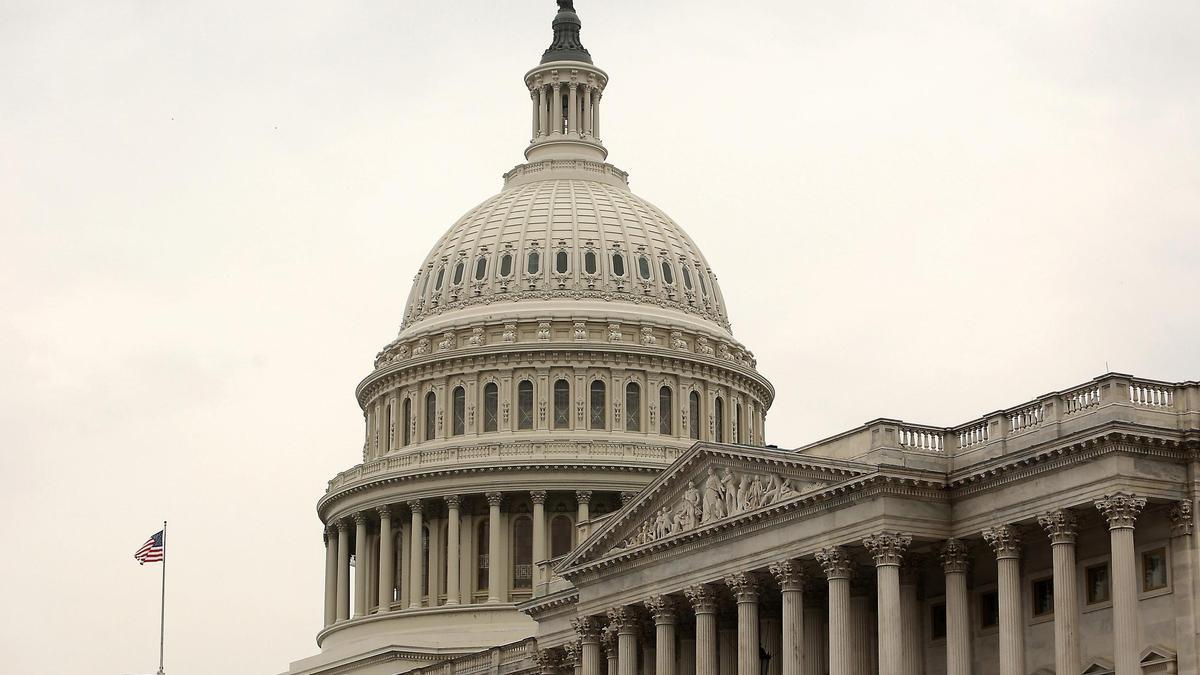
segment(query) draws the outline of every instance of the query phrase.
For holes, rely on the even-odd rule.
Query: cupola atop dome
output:
[[[554,31],[553,42],[543,55],[541,62],[545,63],[553,61],[575,61],[592,62],[590,54],[583,46],[580,40],[580,34],[581,22],[574,9],[572,0],[558,0],[559,11],[552,24]]]

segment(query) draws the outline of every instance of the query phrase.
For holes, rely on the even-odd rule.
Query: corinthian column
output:
[[[530,491],[533,508],[532,520],[533,524],[532,549],[531,560],[533,564],[533,583],[538,584],[549,579],[542,579],[542,566],[539,564],[547,558],[546,554],[545,539],[546,535],[545,530],[546,524],[544,506],[547,495],[546,491],[540,490]]]
[[[336,528],[330,524],[323,532],[323,541],[326,547],[324,609],[324,626],[328,627],[337,620],[337,577],[338,555]]]
[[[638,624],[636,610],[628,605],[609,609],[608,614],[610,625],[615,627],[617,635],[618,675],[638,675],[637,646],[637,638]]]
[[[737,673],[757,673],[759,668],[759,626],[758,607],[760,584],[753,572],[737,572],[726,577],[725,583],[734,594],[737,603],[738,629],[737,651],[738,657]]]
[[[606,658],[607,666],[606,675],[619,675],[618,637],[614,626],[609,626],[601,632],[600,638]]]
[[[970,628],[970,619],[966,578],[969,559],[968,549],[964,543],[956,539],[948,539],[941,552],[942,566],[945,574],[947,639],[946,646],[947,675],[971,675]]]
[[[393,598],[395,565],[391,527],[391,515],[389,507],[385,505],[377,508],[380,519],[378,567],[379,571],[378,590],[378,613],[390,612]]]
[[[789,559],[771,564],[769,570],[779,583],[782,597],[781,653],[775,656],[780,659],[781,675],[802,675],[804,655],[804,614],[803,593],[804,575],[799,561]]]
[[[882,532],[868,537],[863,542],[875,561],[877,577],[877,590],[878,618],[877,629],[879,649],[879,672],[885,672],[903,662],[902,627],[900,604],[900,567],[905,552],[912,541],[911,537],[903,534]]]
[[[537,666],[539,675],[559,675],[559,671],[562,663],[562,654],[560,650],[551,648],[552,649],[539,649],[532,655],[532,659]]]
[[[1178,672],[1196,672],[1200,667],[1197,663],[1196,641],[1189,636],[1196,636],[1195,567],[1193,560],[1193,511],[1191,498],[1175,502],[1170,511],[1171,556],[1173,560],[1174,582],[1174,598],[1176,622],[1176,633],[1178,637],[1177,660]]]
[[[849,583],[853,567],[851,559],[841,547],[822,548],[815,556],[824,570],[828,580],[829,632],[829,675],[851,675],[852,646],[848,638],[850,629],[849,617],[850,589]],[[861,649],[867,646],[857,645]]]
[[[586,523],[590,517],[589,513],[590,501],[592,497],[592,491],[588,490],[575,491],[577,503],[577,523],[580,524]],[[589,533],[586,525],[582,525],[578,534],[580,544],[587,537]]]
[[[601,671],[600,636],[602,628],[599,620],[592,616],[585,616],[572,620],[572,625],[579,637],[581,648],[582,675],[604,675]]]
[[[1038,516],[1038,521],[1049,537],[1052,546],[1055,649],[1055,673],[1076,673],[1080,671],[1080,660],[1078,630],[1078,614],[1075,563],[1075,545],[1077,533],[1076,519],[1068,510],[1059,509]]]
[[[1141,672],[1139,660],[1140,629],[1137,610],[1138,581],[1134,537],[1134,522],[1146,504],[1146,499],[1127,493],[1117,493],[1110,495],[1105,495],[1095,500],[1095,506],[1109,520],[1112,570],[1114,660],[1116,675],[1135,675]]]
[[[1003,525],[983,530],[983,538],[993,549],[997,557],[999,609],[999,645],[1000,675],[1025,675],[1024,656],[1023,623],[1020,576],[1020,562],[1021,544],[1019,534],[1015,527],[1010,525]]]
[[[501,581],[500,548],[501,544],[500,517],[500,508],[503,496],[501,492],[490,492],[485,494],[489,507],[489,514],[488,531],[489,535],[488,556],[488,579],[489,583],[488,598],[489,603],[500,603]]]
[[[459,576],[460,568],[460,509],[461,499],[459,495],[449,495],[444,497],[447,509],[447,550],[446,571],[447,605],[456,605],[460,603],[460,580]]]
[[[361,511],[353,515],[356,526],[355,559],[356,564],[354,590],[354,617],[360,617],[366,615],[367,583],[369,574],[367,560],[368,554],[367,550],[369,537],[367,514]]]
[[[695,612],[696,630],[696,644],[695,669],[696,675],[718,675],[719,671],[717,648],[717,595],[711,586],[703,584],[687,588],[684,592]]]
[[[408,504],[411,514],[410,561],[409,586],[410,592],[409,608],[418,608],[422,606],[424,594],[423,571],[424,558],[423,553],[423,506],[421,500],[410,500]]]
[[[553,82],[552,87],[553,96],[550,103],[551,107],[552,123],[553,127],[551,131],[551,135],[561,135],[563,132],[563,120],[562,115],[563,109],[561,87],[561,82]]]
[[[349,521],[342,520],[337,522],[338,534],[337,544],[338,558],[336,604],[336,621],[342,621],[348,619],[350,598],[349,590],[350,568],[350,546],[349,542],[351,525]]]
[[[658,595],[648,599],[645,603],[654,621],[655,629],[655,675],[676,675],[676,667],[677,663],[675,642],[676,636],[676,606],[673,598],[665,595]]]

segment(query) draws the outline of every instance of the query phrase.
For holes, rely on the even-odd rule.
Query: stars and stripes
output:
[[[148,540],[135,552],[134,557],[140,564],[144,564],[148,562],[162,562],[165,556],[164,541],[164,531],[159,531]]]

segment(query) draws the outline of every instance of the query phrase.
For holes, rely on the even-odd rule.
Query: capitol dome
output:
[[[523,79],[532,105],[526,161],[505,174],[502,191],[470,210],[438,239],[414,278],[398,336],[375,355],[374,366],[355,391],[365,421],[360,462],[332,477],[316,508],[326,528],[325,623],[317,638],[321,654],[292,664],[294,675],[322,675],[359,662],[369,675],[412,668],[530,637],[535,623],[517,607],[562,582],[554,567],[599,524],[698,441],[764,446],[765,418],[775,393],[747,348],[733,339],[719,286],[699,248],[673,219],[629,190],[627,174],[610,163],[600,133],[601,102],[608,78],[579,41],[580,22],[570,0],[559,0],[551,46]]]

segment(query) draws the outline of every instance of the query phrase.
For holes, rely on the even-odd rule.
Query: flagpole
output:
[[[160,601],[160,661],[157,675],[164,675],[163,659],[165,613],[165,572],[167,561],[166,551],[167,539],[166,531],[167,527],[167,522],[163,520],[163,533],[162,537],[163,549],[162,582]]]

